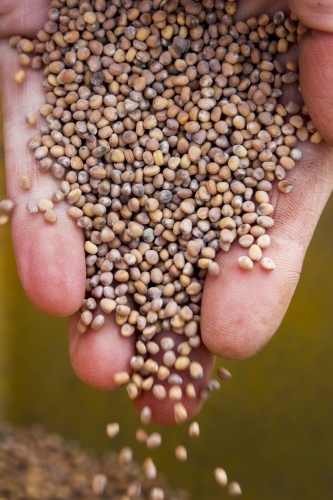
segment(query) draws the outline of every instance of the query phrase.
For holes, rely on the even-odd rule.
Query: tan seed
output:
[[[107,425],[106,432],[108,437],[110,438],[114,438],[119,432],[120,428],[119,423],[111,423]]]
[[[186,461],[187,459],[187,452],[186,448],[182,445],[178,445],[175,449],[175,457],[180,461]]]
[[[269,257],[265,257],[261,259],[260,263],[264,270],[271,271],[275,269],[276,267],[275,262]]]
[[[214,473],[215,479],[218,485],[224,487],[227,485],[228,481],[227,475],[224,469],[220,468],[215,468]]]

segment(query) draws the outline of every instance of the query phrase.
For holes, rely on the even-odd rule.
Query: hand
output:
[[[33,38],[46,19],[49,1],[43,0],[2,0],[0,8],[0,29],[3,39],[0,43],[0,72],[4,114],[4,134],[6,154],[8,196],[16,202],[11,221],[13,241],[20,278],[27,295],[38,308],[50,314],[60,316],[72,315],[69,324],[69,349],[73,368],[80,378],[92,386],[104,389],[114,389],[113,375],[116,371],[129,370],[129,361],[134,352],[134,340],[120,338],[117,326],[112,318],[108,318],[103,328],[98,332],[89,331],[80,336],[76,329],[78,317],[74,314],[80,306],[84,297],[85,269],[82,233],[67,215],[67,205],[63,203],[57,206],[58,222],[50,226],[38,215],[29,215],[25,207],[28,200],[51,196],[58,184],[48,176],[37,171],[35,159],[26,147],[27,139],[36,132],[23,120],[27,112],[35,112],[45,100],[41,89],[42,75],[28,68],[25,82],[19,86],[13,82],[13,76],[19,68],[14,51],[9,47],[7,38],[15,34]],[[218,278],[207,278],[202,305],[202,337],[205,345],[195,351],[195,356],[205,367],[207,381],[210,377],[215,354],[222,357],[240,359],[253,355],[265,345],[277,329],[285,313],[297,284],[304,256],[319,217],[331,192],[333,181],[331,163],[333,156],[330,146],[326,144],[316,145],[302,143],[303,159],[289,177],[295,187],[289,196],[275,192],[275,226],[270,232],[273,245],[265,252],[276,261],[277,270],[268,274],[258,264],[250,273],[238,269],[237,258],[245,252],[236,242],[228,253],[219,253],[217,259],[222,268]],[[329,145],[333,142],[330,102],[332,98],[330,61],[332,52],[333,9],[328,2],[321,4],[308,0],[301,6],[294,0],[288,4],[308,26],[316,30],[303,39],[300,49],[301,84],[304,98],[318,129]],[[272,15],[278,10],[288,10],[287,1],[257,0],[239,0],[238,18],[243,19],[266,12]],[[170,403],[161,404],[146,394],[135,403],[138,408],[148,403],[156,412],[155,420],[165,424],[173,421]],[[18,184],[21,175],[28,175],[32,180],[31,191],[22,191]],[[193,416],[201,408],[201,401],[185,401],[189,416]],[[313,15],[321,10],[325,11],[323,15]]]

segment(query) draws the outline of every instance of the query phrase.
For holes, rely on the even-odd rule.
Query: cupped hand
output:
[[[220,252],[217,257],[221,270],[219,277],[207,277],[202,303],[201,333],[204,345],[195,350],[195,358],[204,366],[206,375],[202,385],[210,378],[215,355],[227,358],[241,359],[253,355],[267,343],[280,324],[292,297],[300,274],[305,253],[333,185],[332,160],[333,127],[331,118],[332,82],[333,70],[330,66],[333,52],[333,7],[328,0],[318,3],[311,0],[299,4],[298,0],[283,1],[261,0],[239,0],[238,18],[244,20],[254,15],[292,9],[306,25],[313,29],[302,40],[299,53],[301,86],[304,99],[316,126],[326,142],[319,145],[302,143],[303,158],[295,169],[287,175],[295,187],[288,196],[276,191],[273,197],[275,208],[275,225],[270,231],[272,243],[266,253],[276,262],[276,271],[269,273],[257,265],[250,273],[239,269],[236,259],[245,252],[236,242],[228,253]],[[89,331],[82,335],[77,332],[77,312],[83,300],[85,283],[85,261],[82,232],[67,215],[66,203],[57,204],[58,223],[50,225],[39,214],[33,215],[26,212],[27,201],[51,196],[58,183],[49,176],[39,172],[33,155],[26,147],[27,140],[36,132],[25,121],[25,114],[36,111],[45,100],[41,85],[43,77],[39,72],[26,68],[26,80],[20,85],[14,83],[13,76],[19,69],[16,52],[8,46],[8,38],[16,33],[32,39],[47,20],[48,0],[2,0],[0,7],[0,71],[4,121],[4,133],[8,196],[16,203],[11,220],[13,241],[19,274],[27,295],[38,308],[52,315],[63,316],[72,315],[69,322],[69,349],[73,368],[80,378],[92,386],[104,389],[114,389],[114,372],[129,371],[129,362],[134,352],[134,340],[122,338],[112,317],[108,317],[104,326],[99,332]],[[165,424],[173,422],[171,402],[158,402],[148,393],[135,404],[139,408],[147,404],[153,408],[155,422]],[[190,417],[199,411],[203,401],[197,399],[184,401]],[[21,175],[28,175],[32,181],[32,188],[25,192],[18,186]]]

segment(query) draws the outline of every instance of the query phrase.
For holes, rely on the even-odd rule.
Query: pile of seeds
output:
[[[307,108],[296,102],[280,103],[284,85],[298,84],[298,66],[292,59],[284,62],[289,48],[305,30],[295,19],[278,11],[272,20],[266,15],[234,23],[237,2],[220,0],[50,0],[49,20],[32,41],[16,36],[9,43],[19,51],[19,64],[43,70],[46,102],[38,111],[44,119],[28,144],[38,162],[38,170],[52,174],[60,183],[51,200],[31,200],[26,207],[30,213],[42,212],[47,223],[57,222],[56,203],[66,199],[70,206],[68,212],[85,234],[86,268],[86,295],[77,329],[83,333],[89,328],[97,330],[103,326],[106,315],[114,313],[122,337],[137,336],[137,354],[131,359],[132,377],[124,371],[115,375],[118,385],[126,384],[131,399],[150,389],[158,400],[170,397],[174,402],[175,421],[180,424],[188,418],[181,399],[199,397],[194,384],[183,385],[183,374],[187,372],[194,381],[203,379],[203,367],[191,358],[191,351],[199,346],[200,304],[206,275],[218,276],[220,269],[214,258],[219,250],[228,251],[236,239],[246,252],[239,260],[239,267],[250,270],[257,260],[267,272],[276,268],[273,259],[261,255],[271,242],[267,230],[274,224],[271,194],[275,180],[281,193],[287,193],[293,188],[286,176],[302,155],[296,141],[320,142],[321,138],[308,117]],[[169,336],[155,335],[171,330],[179,334],[180,344]],[[217,385],[214,381],[199,394],[203,397]],[[29,189],[29,179],[21,179],[22,189]],[[14,77],[19,82],[24,80],[24,69]],[[142,418],[149,419],[149,408],[144,408]],[[36,119],[30,114],[25,120],[33,125]],[[161,363],[154,358],[160,352]]]
[[[159,476],[146,472],[148,461],[143,469],[137,464],[132,461],[132,451],[128,448],[123,448],[119,454],[109,453],[102,459],[98,459],[91,453],[84,451],[75,443],[66,441],[58,435],[46,433],[39,425],[29,428],[16,428],[3,423],[0,428],[0,498],[8,500],[80,500],[129,500],[133,498],[140,500],[188,500],[188,494],[172,491],[168,484]]]

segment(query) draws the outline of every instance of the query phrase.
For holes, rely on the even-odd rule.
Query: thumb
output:
[[[333,66],[332,62],[333,54],[333,24],[332,27],[332,33],[321,32],[314,30],[306,34],[302,40],[300,46],[299,64],[300,80],[303,98],[308,109],[311,118],[315,126],[325,141],[332,145],[333,143],[333,128],[332,113],[333,91],[332,83],[333,75]]]
[[[301,2],[298,0],[289,0],[290,9],[295,13],[301,22],[310,28],[315,29],[320,31],[333,32],[333,4],[331,0],[304,0]]]

